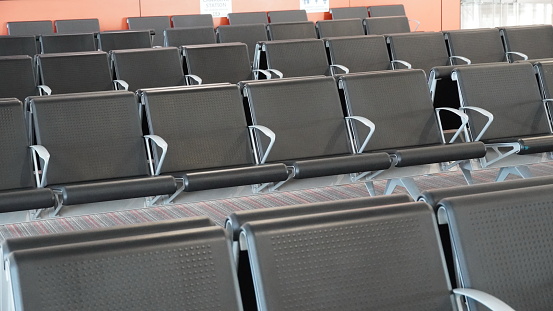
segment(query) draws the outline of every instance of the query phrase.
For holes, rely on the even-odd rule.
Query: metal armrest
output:
[[[267,80],[272,78],[272,76],[270,72],[266,70],[260,69],[254,69],[253,68],[252,73],[261,73],[265,76]]]
[[[165,159],[168,148],[168,144],[164,139],[159,136],[155,135],[145,135],[144,138],[145,138],[148,156],[148,159],[150,167],[150,171],[151,175],[160,175],[161,168]],[[151,150],[150,144],[150,140],[154,142],[158,147],[162,149],[162,154],[156,167],[154,172],[154,163]]]
[[[460,107],[460,110],[472,110],[478,112],[488,118],[488,120],[486,124],[481,131],[474,140],[475,141],[476,141],[480,140],[493,121],[494,117],[493,114],[486,110],[482,108],[478,107],[466,106],[468,107]]]
[[[413,31],[413,32],[417,31],[417,30],[419,27],[421,23],[420,21],[413,19],[408,19],[409,22],[415,22],[417,25]]]
[[[276,139],[276,135],[273,131],[266,127],[261,125],[252,125],[248,127],[253,138],[253,131],[256,129],[260,131],[270,139],[270,142],[267,148],[264,153],[264,155],[259,164],[264,164],[273,146]]]
[[[394,64],[398,63],[404,65],[404,66],[408,68],[406,69],[411,69],[412,67],[413,66],[409,63],[405,61],[401,60],[391,60],[392,68],[395,69],[396,69],[394,65]]]
[[[485,306],[491,310],[509,311],[513,311],[515,310],[501,300],[494,296],[479,290],[472,289],[466,288],[458,288],[452,290],[455,295],[458,306],[461,307],[462,305],[460,298],[463,296],[474,300],[480,303]]]
[[[360,116],[351,116],[349,117],[345,117],[346,120],[355,120],[362,123],[363,124],[369,128],[369,132],[363,143],[359,149],[358,148],[357,153],[363,153],[363,151],[374,133],[376,127],[374,123],[368,119]]]
[[[33,145],[29,147],[33,150],[32,155],[34,168],[37,187],[42,188],[46,186],[46,175],[48,168],[50,158],[50,154],[44,146],[38,145]],[[42,173],[40,178],[39,176],[39,170],[37,158],[37,154],[41,161],[42,169]]]
[[[191,82],[191,80],[195,81],[198,85],[200,85],[202,84],[202,80],[199,76],[191,74],[187,74],[189,75],[185,75],[185,80],[186,78],[187,85],[192,85]]]
[[[50,95],[52,94],[52,90],[46,85],[38,85],[39,93],[41,95]]]
[[[465,57],[461,56],[450,56],[449,59],[451,64],[453,65],[452,60],[455,59],[459,59],[463,61],[467,64],[471,64],[471,60]]]
[[[441,131],[442,138],[445,143],[445,137],[443,132],[442,127],[440,116],[440,112],[444,110],[447,111],[454,113],[460,117],[461,119],[462,124],[461,125],[457,130],[454,135],[449,142],[449,143],[453,143],[458,137],[462,131],[466,128],[466,124],[468,123],[469,119],[468,115],[456,109],[448,107],[442,107],[438,108],[435,108],[436,113],[438,117],[438,121]]]
[[[128,84],[126,81],[117,79],[119,80],[113,80],[114,85],[114,89],[117,90],[128,90],[129,85]]]
[[[276,69],[266,69],[266,71],[267,71],[278,76],[278,78],[283,78],[283,73],[280,71]]]
[[[508,60],[509,59],[509,55],[512,54],[516,55],[523,58],[523,60],[528,60],[528,56],[526,54],[518,52],[506,52],[506,56]]]
[[[348,74],[350,69],[345,66],[337,64],[331,64],[330,67],[331,74],[334,75],[335,73],[335,72],[334,68],[338,68],[342,70],[346,74]]]

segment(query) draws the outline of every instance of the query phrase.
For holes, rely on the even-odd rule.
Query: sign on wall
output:
[[[307,13],[322,12],[328,12],[329,10],[329,1],[331,0],[300,0],[300,9],[304,9]]]
[[[232,0],[200,0],[200,8],[201,14],[210,14],[214,17],[226,17],[228,13],[232,13]]]

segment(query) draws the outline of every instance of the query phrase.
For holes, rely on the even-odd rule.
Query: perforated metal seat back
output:
[[[135,95],[131,92],[119,91],[107,91],[102,92],[34,97],[30,100],[37,143],[44,146],[51,154],[47,180],[49,185],[147,175],[146,152],[142,135],[138,106]]]
[[[54,53],[75,52],[92,51],[96,51],[96,45],[94,35],[92,32],[87,34],[77,34],[45,35],[41,35],[39,38],[42,53]]]
[[[436,226],[436,222],[431,208],[423,203],[408,203],[344,211],[250,222],[243,226],[256,287],[259,310],[410,310],[423,311],[453,310],[449,284]]]
[[[162,168],[163,172],[179,172],[200,169],[252,164],[253,160],[245,115],[238,85],[220,85],[146,90],[142,92],[142,98],[145,103],[150,132],[164,138],[170,146]]]
[[[0,36],[0,56],[26,55],[33,57],[37,52],[36,38],[33,34],[28,36]]]
[[[467,66],[454,69],[457,76],[463,106],[474,106],[483,108],[490,112],[494,115],[494,121],[482,137],[482,141],[505,138],[550,134],[550,131],[546,112],[544,108],[533,68],[530,63],[520,63],[516,64]],[[469,124],[473,139],[481,131],[487,120],[475,113],[467,112],[470,118]]]
[[[404,16],[391,16],[389,17],[372,17],[364,19],[365,33],[371,35],[377,35],[397,33],[408,33],[411,31],[408,19]]]
[[[460,270],[462,286],[482,290],[499,298],[516,310],[532,310],[543,311],[551,309],[553,287],[550,281],[553,276],[551,240],[553,236],[551,221],[553,217],[552,195],[552,185],[541,186],[493,192],[482,194],[452,198],[442,201],[446,211],[453,245]],[[471,301],[471,310],[490,310]]]
[[[311,76],[314,75],[325,75],[329,73],[329,65],[323,40],[290,40],[288,41],[271,41],[262,43],[265,50],[265,55],[267,64],[267,68],[276,69],[282,72],[285,77]]]
[[[38,95],[37,85],[34,72],[33,60],[30,56],[24,55],[18,56],[6,56],[0,57],[0,83],[0,98],[10,98],[15,97],[22,101],[28,96]]]
[[[341,8],[331,8],[330,11],[333,20],[358,18],[359,19],[364,19],[369,17],[367,7],[343,7]]]
[[[218,42],[223,43],[241,42],[246,44],[248,48],[248,53],[252,63],[255,54],[255,50],[257,42],[264,41],[268,40],[265,24],[249,24],[245,25],[222,25],[218,27],[216,32],[217,34]]]
[[[345,66],[352,72],[361,72],[383,70],[387,70],[391,68],[386,42],[384,36],[372,35],[367,36],[358,36],[334,38],[329,38],[325,40],[326,45],[329,52],[330,59],[332,64],[337,64]]]
[[[229,13],[228,15],[229,25],[240,25],[257,24],[261,23],[262,24],[268,24],[268,17],[266,12],[244,12],[242,13]]]
[[[234,272],[229,245],[222,228],[211,227],[206,228],[171,232],[100,241],[18,251],[12,253],[9,260],[15,263],[11,273],[17,286],[16,293],[16,305],[19,310],[37,310],[50,311],[63,309],[88,311],[109,310],[135,311],[150,310],[228,310],[237,311],[242,309],[239,299],[237,279]]]
[[[0,179],[0,190],[34,187],[34,182],[32,177],[31,156],[26,128],[23,105],[19,100],[13,98],[11,99],[0,99],[0,142],[4,147],[0,149],[0,173],[2,177]]]
[[[21,35],[31,35],[52,34],[54,33],[53,28],[52,21],[48,20],[42,21],[32,21],[10,22],[7,23],[8,33],[10,35],[20,36]]]
[[[504,41],[507,51],[525,53],[529,59],[553,58],[553,25],[536,25],[534,26],[517,26],[500,28],[503,34]]]
[[[42,54],[36,56],[41,84],[44,84],[51,88],[53,94],[61,94],[113,90],[112,74],[109,65],[108,56],[106,52],[98,51],[94,52],[70,53],[48,54]]]
[[[271,23],[267,25],[267,28],[269,40],[283,40],[300,39],[317,38],[315,26],[313,22],[307,21],[305,22],[293,22]]]
[[[100,50],[108,52],[114,50],[127,49],[148,48],[152,47],[150,33],[147,29],[143,31],[124,31],[102,32],[98,33],[98,47]]]
[[[553,61],[543,61],[537,63],[534,65],[537,73],[538,79],[539,77],[540,88],[544,97],[548,99],[552,98],[553,94]]]
[[[168,46],[179,47],[183,45],[207,44],[216,43],[216,39],[215,34],[213,27],[209,26],[203,26],[199,27],[170,28],[163,30],[164,38],[164,46]]]
[[[100,31],[99,21],[96,17],[91,19],[82,19],[60,20],[56,20],[54,23],[56,29],[56,33],[64,34],[75,33],[96,33]]]
[[[330,77],[308,77],[300,79],[289,79],[274,81],[246,83],[246,90],[253,124],[267,126],[276,133],[276,141],[266,161],[277,161],[344,154],[350,153],[347,140],[345,124],[338,93],[334,79]],[[263,141],[262,146],[266,147]]]
[[[146,17],[130,17],[126,19],[130,30],[153,30],[155,33],[152,39],[152,46],[163,46],[163,30],[171,27],[170,20],[168,16],[150,16]]]
[[[316,25],[318,36],[320,38],[332,37],[353,36],[359,36],[364,35],[364,31],[361,19],[355,19],[330,20],[326,20],[318,21]]]
[[[448,31],[444,32],[449,47],[450,55],[457,56],[461,56],[470,59],[472,64],[482,63],[503,62],[507,61],[500,34],[497,28],[491,28],[487,29],[480,29],[460,30]],[[454,64],[464,64],[464,62],[453,59]]]
[[[426,81],[426,76],[422,70],[402,70],[400,71],[384,71],[343,76],[339,79],[347,99],[346,106],[348,115],[365,117],[374,122],[377,127],[365,150],[382,150],[434,144],[441,144],[442,142],[428,87]],[[367,129],[362,126],[356,126],[358,136],[361,141],[366,137]]]
[[[218,83],[223,82],[238,83],[238,82],[252,79],[250,60],[248,53],[247,46],[242,43],[233,43],[223,44],[219,44],[188,46],[183,46],[182,49],[186,64],[187,74],[193,74],[202,78],[203,83]]]
[[[121,79],[125,81],[129,84],[129,90],[133,91],[144,88],[184,85],[184,77],[182,65],[179,54],[179,50],[175,47],[164,47],[166,48],[123,50],[110,52],[117,79]]]
[[[213,20],[213,16],[210,14],[193,14],[189,15],[175,15],[170,18],[173,24],[173,27],[199,27],[206,26],[214,28]]]
[[[270,23],[294,22],[308,21],[306,10],[286,10],[282,11],[271,11],[267,12],[267,15]]]
[[[386,5],[370,6],[367,8],[370,16],[373,17],[377,17],[398,16],[404,16],[406,15],[404,7],[402,4],[398,4],[400,5]]]
[[[428,74],[433,67],[438,66],[444,66],[449,65],[449,56],[442,32],[419,32],[421,33],[397,34],[393,34],[386,37],[389,43],[391,56],[393,60],[401,60],[409,62],[413,68],[422,69]]]

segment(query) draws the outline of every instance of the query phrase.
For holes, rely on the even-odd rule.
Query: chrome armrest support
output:
[[[159,136],[155,135],[145,135],[144,138],[145,138],[148,156],[148,159],[150,167],[150,172],[152,176],[160,174],[161,168],[165,159],[168,148],[168,144],[164,139]],[[150,141],[151,141],[160,148],[162,149],[162,154],[154,170],[154,166],[152,152],[150,145]]]
[[[52,92],[51,88],[46,85],[38,85],[39,94],[42,96],[43,95],[51,95],[52,93]]]
[[[454,295],[455,293],[456,300],[459,306],[463,306],[461,304],[460,297],[463,296],[474,300],[482,304],[491,310],[502,311],[513,311],[515,310],[501,300],[494,296],[479,290],[466,288],[458,288],[453,290]]]
[[[44,146],[38,145],[33,145],[29,147],[33,150],[32,155],[34,168],[37,187],[41,188],[45,187],[47,183],[46,178],[50,157],[48,150]],[[39,176],[39,171],[37,155],[40,160],[42,167],[42,173],[40,178]]]
[[[450,64],[454,64],[452,62],[453,59],[459,59],[466,63],[467,64],[471,64],[471,60],[465,57],[461,56],[450,56],[449,59],[450,60]]]
[[[202,80],[199,76],[191,74],[186,74],[188,75],[185,75],[186,84],[189,85],[193,85],[192,82],[193,81],[197,83],[197,85],[201,85],[202,84]]]
[[[360,116],[351,116],[349,117],[345,117],[346,120],[355,120],[363,124],[364,125],[369,128],[369,132],[367,136],[362,144],[357,151],[358,154],[363,153],[363,151],[374,133],[376,127],[374,123],[368,119]]]
[[[438,121],[441,131],[442,138],[445,143],[445,137],[443,132],[442,127],[440,116],[441,111],[448,111],[454,113],[460,117],[461,121],[461,125],[457,130],[454,135],[449,142],[449,143],[453,143],[458,137],[463,130],[466,129],[466,126],[469,120],[468,115],[456,109],[448,107],[442,107],[438,108],[435,108],[436,113],[438,117]]]
[[[409,63],[405,61],[401,60],[391,60],[392,68],[394,69],[398,69],[396,68],[395,68],[395,64],[398,63],[404,65],[404,66],[408,68],[406,69],[411,69],[412,67],[413,66]]]
[[[420,21],[413,19],[408,19],[409,22],[413,22],[417,24],[413,31],[414,32],[416,32],[419,27],[421,23]]]
[[[259,164],[264,164],[273,146],[276,139],[276,135],[273,131],[266,127],[261,125],[250,125],[252,126],[248,126],[251,135],[253,136],[253,131],[257,129],[270,139],[270,142],[266,150],[265,150],[263,158],[261,159]]]
[[[127,82],[123,80],[113,80],[114,85],[114,89],[117,90],[128,90],[129,86]]]
[[[491,124],[493,122],[494,118],[493,114],[483,108],[470,106],[465,106],[467,107],[460,107],[460,110],[472,110],[477,112],[488,118],[488,120],[484,127],[483,127],[481,131],[474,140],[475,141],[479,141]]]
[[[509,59],[509,55],[511,54],[516,55],[522,58],[524,59],[522,60],[528,60],[528,56],[526,54],[518,52],[506,52],[506,56],[508,60]]]
[[[331,75],[335,75],[335,69],[333,68],[338,68],[343,71],[344,71],[345,74],[348,74],[350,69],[345,66],[337,64],[332,64],[331,66],[330,64],[330,69]]]

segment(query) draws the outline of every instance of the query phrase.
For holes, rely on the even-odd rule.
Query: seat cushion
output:
[[[391,161],[387,153],[372,153],[352,155],[348,155],[311,159],[299,160],[292,163],[295,179],[299,179],[343,174],[356,173],[378,170],[386,169],[390,167]]]

